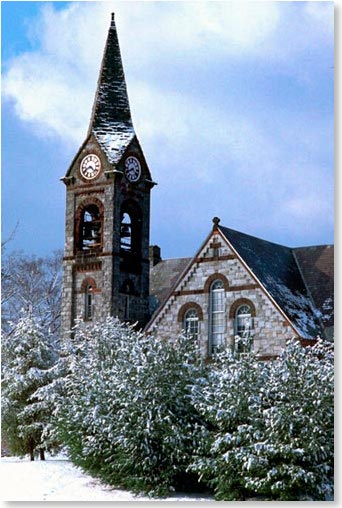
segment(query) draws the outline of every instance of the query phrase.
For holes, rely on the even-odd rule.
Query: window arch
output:
[[[221,278],[213,281],[210,286],[210,294],[209,309],[210,314],[209,319],[209,327],[210,331],[209,336],[209,348],[210,354],[213,354],[221,349],[224,345],[225,319],[225,291],[224,282]]]
[[[224,290],[227,291],[229,290],[229,283],[226,277],[222,274],[218,273],[215,273],[208,277],[208,278],[205,283],[204,288],[204,293],[209,293],[211,289],[213,283],[217,280],[221,280],[223,284]]]
[[[76,215],[76,251],[96,252],[102,250],[103,226],[103,204],[97,199],[95,198],[90,200],[85,200],[78,209]]]
[[[201,308],[197,303],[193,302],[188,302],[179,309],[178,315],[178,321],[181,325],[182,330],[184,330],[187,337],[188,336],[197,339],[199,338],[200,326],[200,321],[203,321],[203,312]]]
[[[239,353],[249,352],[251,350],[254,326],[255,308],[252,302],[246,299],[238,299],[232,306],[230,310],[230,317],[234,319],[235,348],[235,351]]]

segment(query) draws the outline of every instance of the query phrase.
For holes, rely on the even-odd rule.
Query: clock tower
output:
[[[66,187],[66,206],[64,268],[62,306],[62,334],[67,333],[73,326],[76,319],[92,322],[101,322],[108,316],[116,316],[123,321],[136,322],[142,327],[149,319],[149,245],[150,191],[154,184],[142,150],[133,127],[114,17],[113,13],[106,43],[88,132],[85,140],[73,160],[65,176],[61,179]]]

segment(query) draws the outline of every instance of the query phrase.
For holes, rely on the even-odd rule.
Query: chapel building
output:
[[[305,343],[312,343],[318,335],[329,339],[333,338],[333,245],[326,245],[298,248],[290,248],[251,236],[220,225],[220,219],[215,217],[208,236],[193,257],[162,260],[159,246],[149,246],[150,218],[150,192],[155,185],[133,126],[114,17],[112,14],[87,135],[62,180],[66,187],[65,243],[62,306],[62,336],[68,334],[78,319],[91,323],[104,321],[107,316],[117,316],[120,320],[135,323],[149,333],[171,340],[182,331],[199,343],[203,356],[210,356],[224,347],[231,347],[243,353],[253,349],[262,359],[277,356],[289,338],[296,337]]]

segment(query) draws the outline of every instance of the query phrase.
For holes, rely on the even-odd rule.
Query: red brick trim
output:
[[[94,188],[90,189],[86,189],[78,191],[75,191],[74,194],[75,196],[79,196],[92,194],[96,193],[98,194],[102,194],[104,193],[104,189],[102,188]]]
[[[195,289],[197,290],[192,290],[174,291],[172,294],[172,296],[177,296],[175,297],[181,296],[185,296],[203,294],[205,290],[201,289]]]
[[[102,263],[100,262],[89,262],[87,263],[77,264],[74,266],[74,270],[79,273],[93,271],[98,271],[102,269]]]
[[[75,216],[75,223],[74,246],[74,253],[78,252],[79,245],[80,241],[81,229],[82,215],[85,209],[86,208],[91,205],[95,205],[99,210],[100,219],[102,223],[101,232],[101,245],[98,247],[101,251],[103,247],[104,223],[104,206],[101,200],[95,197],[87,197],[81,202],[76,211]]]
[[[251,310],[251,315],[252,317],[256,317],[256,312],[254,304],[248,299],[244,298],[240,298],[234,302],[231,306],[229,312],[229,318],[233,319],[235,316],[237,309],[242,305],[246,305],[250,306]]]
[[[83,200],[78,207],[77,212],[76,210],[76,215],[81,213],[86,207],[93,204],[97,206],[98,207],[101,214],[102,214],[104,210],[104,206],[101,200],[95,197],[88,197]]]
[[[73,188],[69,190],[72,191],[77,192],[79,188],[80,189],[87,191],[89,188],[89,192],[100,192],[96,190],[96,188],[100,188],[104,186],[113,185],[113,181],[103,181],[101,182],[91,182],[82,184],[80,183],[74,184]],[[93,187],[89,186],[93,185]]]
[[[172,296],[187,296],[203,294],[208,292],[205,287],[202,289],[186,290],[180,291],[176,291],[172,292]],[[248,290],[257,289],[259,286],[256,284],[248,284],[250,285],[232,286],[229,287],[224,289],[228,292],[230,292]],[[219,277],[214,277],[214,280],[220,279],[221,280]]]
[[[179,311],[177,320],[182,323],[184,319],[185,313],[191,309],[195,309],[197,312],[199,320],[203,320],[203,313],[202,309],[197,303],[193,302],[188,302],[182,306]]]
[[[205,293],[209,293],[210,292],[210,288],[213,282],[217,280],[221,280],[223,283],[224,289],[225,291],[229,291],[229,284],[227,278],[223,275],[219,273],[214,273],[209,277],[205,283],[203,292]]]
[[[85,293],[89,284],[92,288],[92,292],[98,292],[97,287],[97,285],[95,279],[91,277],[86,277],[88,278],[84,279],[81,285],[81,289],[80,291],[81,293]]]
[[[93,253],[88,253],[90,254],[84,253],[84,259],[88,258],[91,259],[99,257],[102,257],[116,255],[120,255],[115,253],[109,252],[95,252]],[[72,255],[74,256],[67,256],[63,257],[63,261],[69,261],[76,260],[76,262],[78,262],[78,258],[77,255]],[[82,254],[82,251],[79,252]]]
[[[256,284],[244,284],[246,285],[236,286],[231,286],[229,289],[229,291],[239,291],[250,290],[257,289],[260,287]]]
[[[237,258],[237,256],[233,254],[229,254],[227,255],[222,256],[204,257],[199,257],[195,259],[195,262],[198,263],[208,262],[220,260],[221,261],[223,261],[235,259]]]

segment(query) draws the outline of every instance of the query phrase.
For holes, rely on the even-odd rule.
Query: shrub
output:
[[[191,468],[198,473],[213,486],[217,499],[223,500],[240,499],[257,495],[276,500],[324,499],[331,494],[333,482],[333,355],[332,346],[319,340],[315,346],[303,348],[298,341],[293,340],[286,347],[277,361],[262,363],[252,356],[236,358],[228,353],[223,354],[214,365],[204,388],[193,390],[193,400],[196,408],[211,426],[210,437],[199,449]]]
[[[114,485],[155,494],[164,494],[177,487],[184,476],[200,435],[201,423],[197,412],[191,404],[191,387],[201,375],[202,369],[196,348],[192,341],[181,336],[173,341],[163,341],[138,333],[131,327],[110,318],[105,324],[86,329],[81,323],[76,330],[69,361],[71,370],[65,380],[67,396],[59,410],[58,419],[59,435],[68,447],[72,460],[86,470]]]

